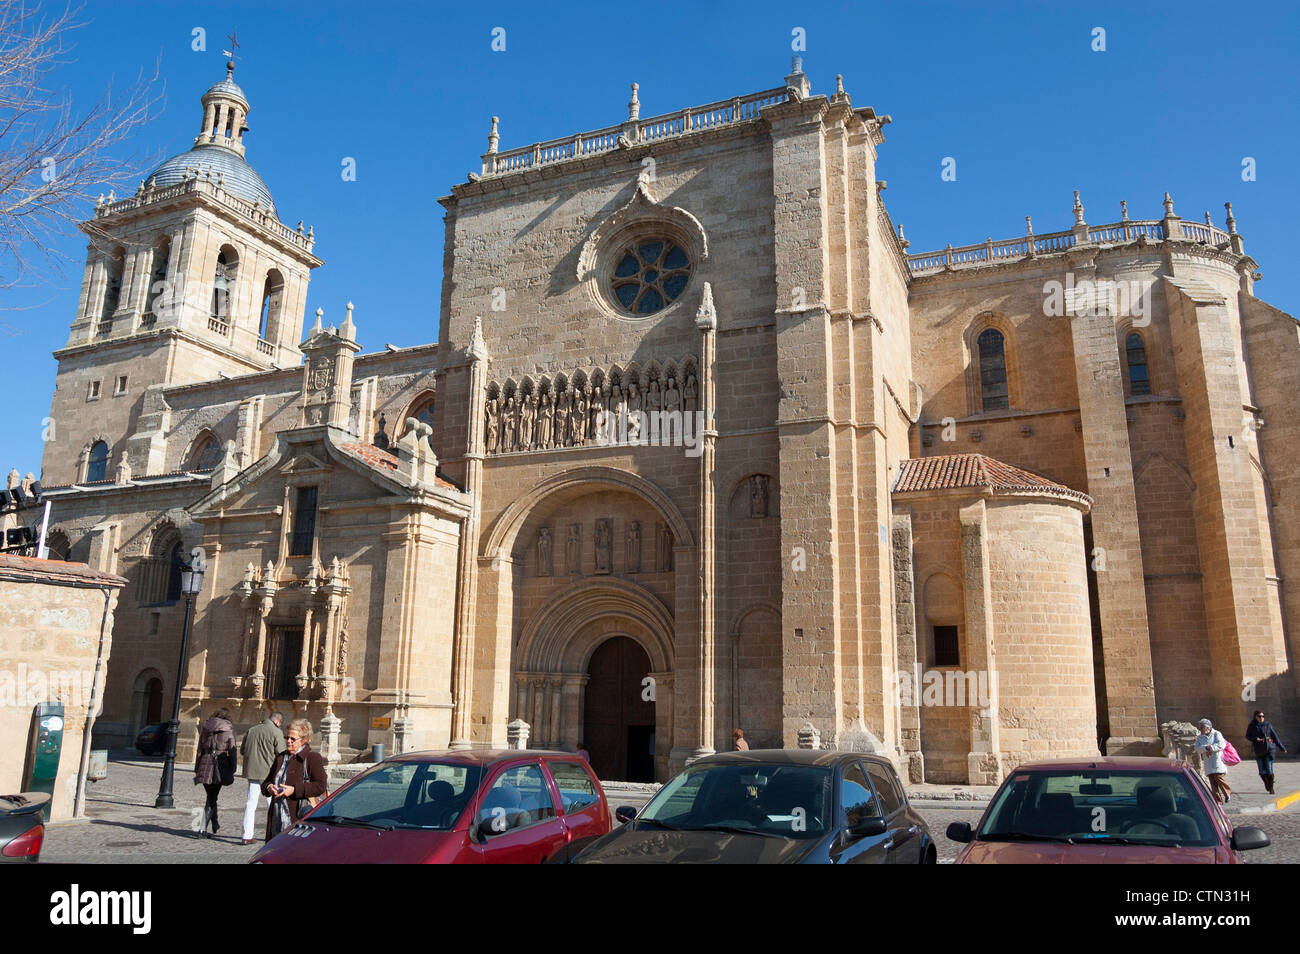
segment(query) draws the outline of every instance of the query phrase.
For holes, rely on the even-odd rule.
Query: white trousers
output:
[[[269,797],[263,796],[261,792],[261,782],[248,780],[248,785],[243,820],[243,839],[247,840],[264,835],[264,831],[258,836],[253,835],[259,806],[264,807],[268,806],[270,801]]]

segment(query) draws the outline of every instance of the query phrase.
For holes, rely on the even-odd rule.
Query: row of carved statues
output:
[[[647,415],[652,413],[681,414],[686,430],[700,408],[699,385],[696,374],[688,367],[680,386],[675,373],[670,372],[663,383],[653,376],[644,388],[634,379],[624,385],[615,379],[603,384],[599,381],[558,386],[554,394],[549,389],[504,393],[498,385],[490,385],[486,411],[486,452],[490,454],[586,445],[598,442],[602,411],[619,419],[631,418],[634,422],[628,435],[635,440],[639,412]]]
[[[667,572],[673,569],[673,534],[665,524],[659,523],[654,530],[655,560],[653,566],[643,567],[641,523],[635,520],[628,523],[624,531],[624,560],[622,571],[628,573],[653,572]],[[595,543],[593,567],[596,574],[614,573],[614,534],[612,517],[595,520]],[[564,573],[568,575],[582,574],[582,523],[572,523],[567,526],[563,553]],[[536,542],[537,576],[549,577],[554,575],[554,542],[552,528],[543,527],[538,530]]]

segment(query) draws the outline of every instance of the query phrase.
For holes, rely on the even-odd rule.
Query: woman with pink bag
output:
[[[1204,718],[1199,721],[1200,732],[1196,741],[1196,750],[1201,755],[1203,771],[1210,781],[1213,793],[1220,802],[1227,803],[1231,797],[1231,790],[1226,780],[1226,768],[1229,763],[1227,754],[1229,750],[1236,754],[1222,733],[1213,728],[1211,720]],[[1235,761],[1240,761],[1238,756]]]

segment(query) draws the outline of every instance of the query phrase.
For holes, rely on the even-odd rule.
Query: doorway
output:
[[[300,690],[297,683],[303,643],[303,627],[276,627],[272,641],[268,670],[269,677],[268,684],[271,691],[270,698],[285,700],[297,699]]]
[[[588,681],[585,691],[584,722],[584,743],[590,756],[592,766],[600,779],[614,781],[654,782],[654,750],[655,706],[645,681],[651,670],[650,658],[636,641],[626,636],[615,636],[602,643],[592,655],[588,664]]]

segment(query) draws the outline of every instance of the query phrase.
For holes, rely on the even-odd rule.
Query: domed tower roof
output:
[[[227,191],[274,213],[275,207],[270,190],[257,172],[246,162],[243,135],[248,129],[246,118],[251,107],[241,87],[233,81],[234,62],[226,62],[226,77],[213,85],[201,97],[203,112],[202,127],[190,151],[170,157],[147,176],[158,188],[183,182],[192,169],[201,177],[219,179]]]

